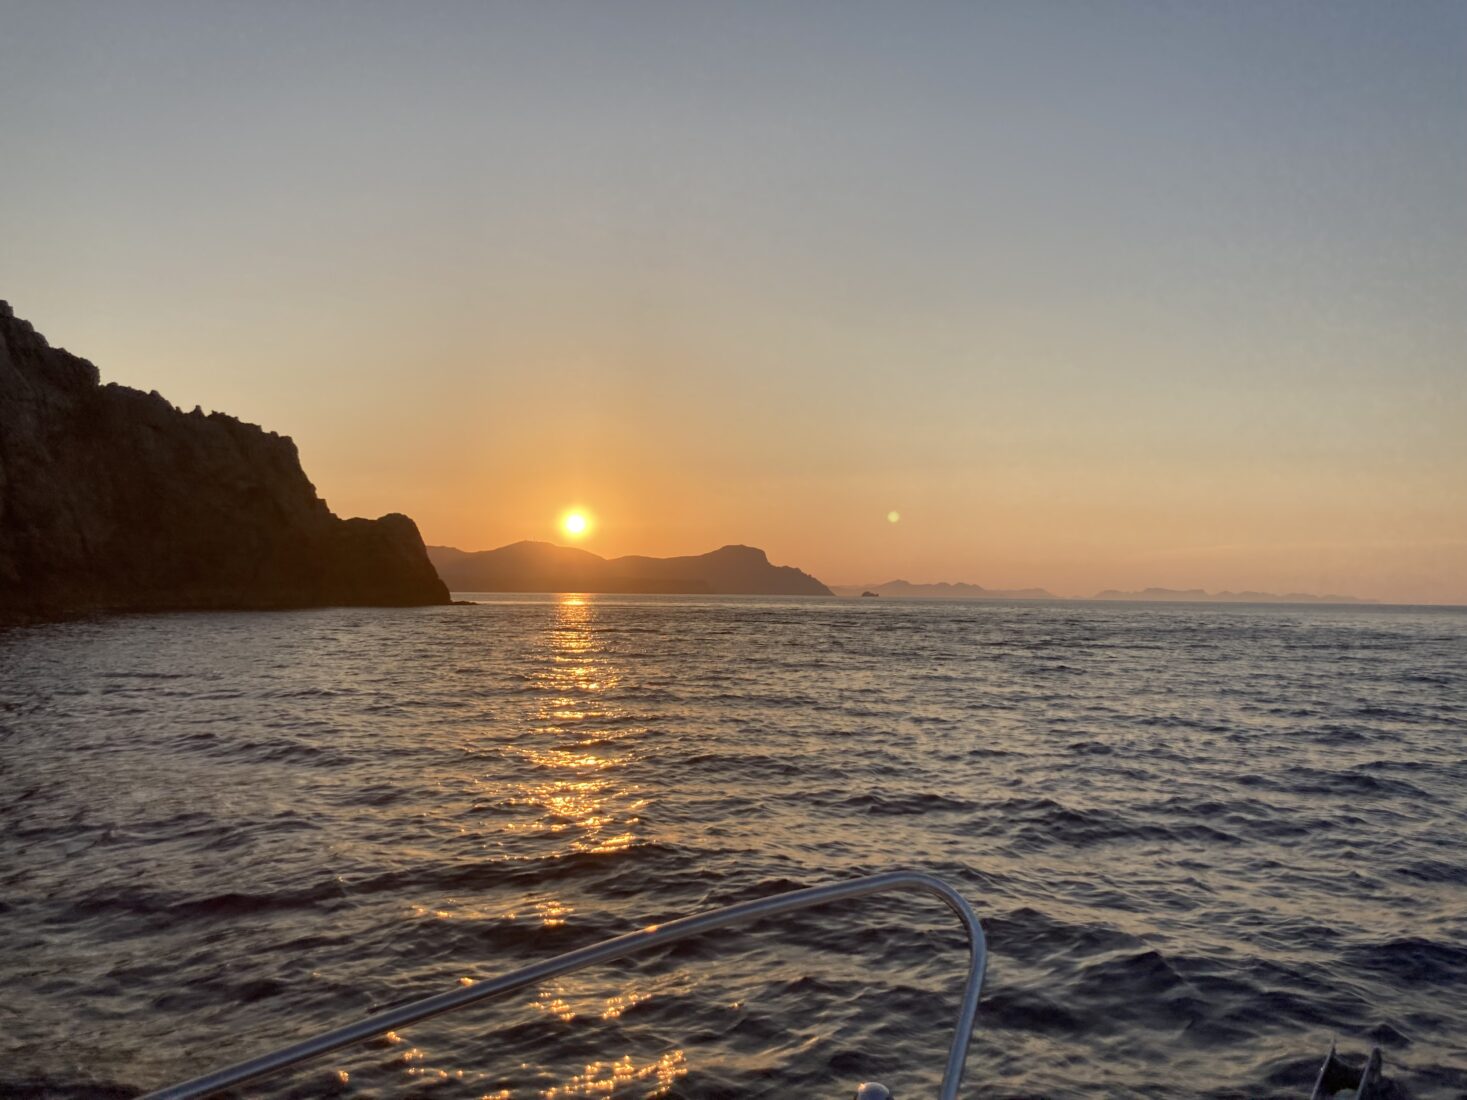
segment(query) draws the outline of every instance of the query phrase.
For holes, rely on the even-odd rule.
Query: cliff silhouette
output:
[[[831,595],[831,590],[812,576],[793,567],[772,565],[763,550],[733,544],[703,555],[663,558],[632,556],[606,559],[587,551],[540,542],[523,541],[493,550],[468,552],[449,547],[429,546],[428,555],[451,590],[462,592],[568,592],[642,594],[673,593],[690,594]]]
[[[398,606],[447,603],[447,590],[435,573],[413,520],[394,513],[375,520],[337,518],[314,492],[290,439],[220,413],[182,412],[158,394],[100,382],[98,370],[88,361],[54,347],[0,300],[0,621],[80,612],[179,609],[251,609],[346,605]]]

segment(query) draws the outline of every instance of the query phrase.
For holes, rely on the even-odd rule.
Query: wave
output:
[[[1268,1097],[1305,1094],[1331,1034],[1347,1049],[1387,1046],[1391,1074],[1421,1098],[1467,1090],[1458,1054],[1467,1019],[1460,905],[1467,771],[1458,737],[1467,691],[1467,616],[1086,606],[595,601],[574,610],[531,598],[410,618],[369,611],[123,618],[0,635],[0,984],[1,1095],[124,1096],[363,1013],[685,913],[904,863],[942,874],[976,904],[992,953],[969,1081],[988,1096]],[[416,1027],[400,1041],[354,1050],[280,1086],[279,1095],[363,1094],[764,1096],[842,1095],[864,1076],[888,1078],[901,1096],[932,1092],[965,960],[962,931],[932,898],[881,896],[698,939]]]

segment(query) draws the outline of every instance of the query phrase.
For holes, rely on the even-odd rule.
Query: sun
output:
[[[584,536],[590,531],[592,524],[591,518],[585,511],[578,509],[573,509],[561,515],[560,526],[563,533],[570,538],[579,538]]]

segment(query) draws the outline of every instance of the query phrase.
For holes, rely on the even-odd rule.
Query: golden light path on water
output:
[[[439,609],[117,617],[0,634],[1,833],[0,983],[7,1004],[0,1095],[133,1096],[413,1000],[688,912],[907,862],[956,884],[988,923],[993,967],[969,1067],[973,1090],[1035,1096],[1171,1096],[1180,1080],[1209,1098],[1307,1095],[1332,1032],[1353,1058],[1380,1041],[1392,1076],[1420,1097],[1463,1093],[1467,921],[1459,822],[1467,817],[1467,776],[1461,750],[1467,616],[1421,609],[587,597],[583,602],[515,594]],[[546,982],[324,1058],[250,1095],[497,1097],[849,1096],[858,1080],[886,1080],[901,1096],[932,1095],[951,1024],[963,938],[939,905],[895,899],[714,937]]]
[[[535,708],[531,743],[510,747],[530,766],[534,781],[515,780],[503,803],[530,813],[512,816],[502,827],[505,833],[563,837],[557,853],[613,854],[632,845],[646,799],[628,786],[622,773],[633,750],[620,745],[642,731],[605,694],[620,682],[620,673],[596,637],[597,610],[593,601],[569,594],[558,601],[553,622],[543,636],[544,665],[530,675],[531,683],[546,698]],[[689,1072],[686,1051],[674,1047],[650,1058],[631,1055],[588,1063],[559,1083],[537,1089],[542,1100],[621,1095],[662,1098]],[[580,988],[588,980],[575,976],[542,984],[529,999],[529,1007],[566,1025],[581,1017],[613,1021],[629,1008],[650,1001],[658,991],[629,985],[608,997],[593,995]],[[493,1075],[477,1071],[427,1065],[425,1052],[414,1045],[396,1058],[407,1078],[489,1082]],[[456,903],[451,907],[413,907],[413,917],[443,920],[499,918],[512,921],[531,915],[519,909],[498,913]],[[546,892],[525,900],[535,922],[547,929],[563,927],[576,909],[568,902]],[[482,1093],[481,1100],[516,1100],[527,1093],[504,1089]],[[680,978],[665,976],[654,984],[664,991],[686,986]],[[503,783],[501,775],[485,775],[484,782],[491,786]],[[395,1045],[403,1040],[391,1033],[386,1041]]]

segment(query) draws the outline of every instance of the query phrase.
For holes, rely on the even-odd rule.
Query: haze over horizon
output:
[[[835,589],[881,588],[891,584],[909,584],[922,588],[950,585],[973,585],[1006,594],[1014,590],[972,581],[954,581],[938,579],[914,581],[906,577],[890,577],[880,580],[868,578],[864,581],[845,579],[815,578]],[[587,550],[577,539],[558,541],[551,539],[522,539],[497,547],[472,550],[427,542],[430,556],[444,549],[470,555],[490,553],[526,546],[549,548],[553,550]],[[1234,596],[1245,593],[1270,596],[1297,595],[1315,597],[1341,597],[1356,599],[1351,593],[1264,592],[1257,590],[1219,590],[1205,592],[1207,597]],[[1120,589],[1076,592],[1050,591],[1049,595],[1061,599],[1087,600],[1102,595],[1110,597]],[[1164,586],[1144,586],[1144,589],[1126,590],[1141,593],[1148,589],[1155,591],[1182,592],[1198,591],[1195,587],[1188,589],[1175,589]],[[701,554],[681,555],[658,555],[657,558],[708,555],[708,550]],[[771,565],[799,567],[797,563],[771,561]],[[455,591],[479,591],[472,586],[458,586]],[[596,555],[604,560],[612,560],[623,555]],[[1032,585],[1024,589],[1045,589],[1044,585]],[[633,553],[628,557],[648,557]],[[736,544],[722,544],[724,549]]]
[[[0,294],[51,340],[97,362],[104,378],[238,416],[295,438],[307,473],[338,515],[411,514],[428,542],[479,551],[527,538],[555,541],[564,510],[582,506],[595,521],[575,544],[603,555],[683,555],[743,542],[831,583],[951,581],[1079,595],[1148,586],[1350,595],[1393,602],[1467,604],[1467,66],[1467,7],[1459,4],[766,6],[318,4],[303,8],[7,1],[0,47],[0,95],[10,109],[0,196]]]

